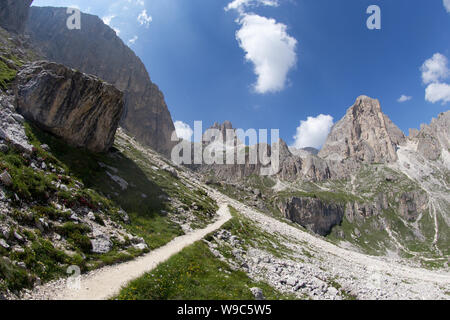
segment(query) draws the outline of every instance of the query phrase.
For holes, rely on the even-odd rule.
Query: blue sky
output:
[[[409,128],[417,128],[448,109],[450,104],[450,73],[447,60],[450,56],[450,0],[215,0],[35,0],[33,6],[78,6],[83,11],[98,15],[111,25],[144,62],[152,79],[163,91],[174,121],[181,121],[191,126],[195,120],[202,120],[206,128],[216,121],[230,120],[236,128],[279,128],[281,137],[291,145],[303,146],[310,145],[318,147],[334,121],[338,121],[359,95],[364,94],[379,99],[384,112],[407,134]],[[370,5],[378,5],[381,10],[381,30],[369,30],[365,24],[369,16],[366,11]]]

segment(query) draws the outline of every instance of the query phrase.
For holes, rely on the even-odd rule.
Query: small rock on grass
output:
[[[263,290],[259,288],[255,287],[254,287],[250,289],[253,295],[256,300],[265,300],[264,293],[263,295]]]
[[[13,183],[11,175],[6,170],[1,174],[0,175],[0,182],[4,185],[8,187],[12,185]]]

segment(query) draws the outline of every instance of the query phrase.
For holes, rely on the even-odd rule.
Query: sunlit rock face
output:
[[[367,163],[386,163],[395,162],[397,158],[396,150],[398,145],[404,142],[406,138],[402,132],[382,111],[379,101],[365,96],[359,96],[352,107],[348,109],[346,115],[333,128],[325,144],[319,153],[319,157],[328,160],[337,160],[352,159]]]

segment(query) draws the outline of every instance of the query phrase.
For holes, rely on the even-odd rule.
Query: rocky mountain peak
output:
[[[450,111],[440,114],[437,118],[433,119],[429,125],[422,124],[420,132],[416,129],[411,129],[409,138],[417,143],[417,150],[421,155],[430,160],[436,160],[446,151],[450,150]]]
[[[215,122],[209,129],[214,129],[219,130],[222,136],[223,141],[225,142],[226,140],[226,134],[227,130],[234,130],[232,123],[230,121],[226,120],[221,125],[219,122]],[[206,141],[210,141],[212,137],[212,132],[211,132],[207,130],[203,136],[203,140]]]
[[[280,138],[277,144],[279,148],[280,159],[282,160],[288,157],[291,157],[292,155],[291,151],[290,151],[288,146],[284,140]]]
[[[349,108],[347,112],[351,112],[354,116],[370,114],[377,114],[382,111],[381,110],[381,106],[379,100],[370,98],[370,97],[364,95],[360,95],[356,100],[355,104],[350,108]]]
[[[337,160],[352,159],[369,163],[379,162],[384,163],[397,161],[396,147],[406,140],[402,131],[382,112],[380,102],[367,96],[361,96],[356,99],[355,104],[349,108],[346,114],[333,128],[323,148],[319,153],[319,157],[329,160]]]
[[[215,122],[211,128],[212,129],[217,129],[221,131],[226,131],[228,129],[233,129],[233,126],[231,122],[227,120],[221,124],[217,122]]]

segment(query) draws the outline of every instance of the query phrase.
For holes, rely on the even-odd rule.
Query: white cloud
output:
[[[278,92],[284,89],[287,81],[288,72],[296,65],[297,59],[296,51],[297,40],[286,33],[287,26],[281,23],[278,23],[274,20],[254,14],[245,14],[238,20],[241,27],[236,34],[236,38],[240,46],[246,53],[246,60],[252,62],[254,66],[254,71],[257,76],[257,81],[254,86],[255,91],[259,93]]]
[[[136,44],[134,43],[138,40],[138,36],[136,34],[134,37],[128,40],[128,44],[131,45]]]
[[[448,84],[436,82],[429,85],[426,89],[425,99],[431,103],[435,103],[440,101],[444,104],[450,102],[450,85]]]
[[[401,95],[401,97],[397,100],[400,104],[401,103],[411,100],[412,98],[411,96]]]
[[[148,28],[150,24],[152,21],[152,17],[148,15],[146,9],[145,9],[139,14],[137,19],[140,24],[143,25]]]
[[[450,13],[450,0],[443,0],[444,7],[445,7],[447,12]]]
[[[308,117],[306,121],[302,120],[299,127],[297,128],[296,135],[292,138],[294,138],[294,144],[291,146],[297,148],[313,147],[317,149],[321,148],[325,142],[328,136],[333,125],[333,116],[320,114],[319,116],[315,117]]]
[[[193,131],[191,127],[187,124],[181,121],[176,121],[174,124],[176,131],[177,136],[182,139],[189,141],[191,141],[192,135],[193,135]]]
[[[425,62],[421,68],[422,74],[422,79],[424,83],[428,85],[425,91],[425,100],[432,103],[436,103],[440,101],[444,104],[450,102],[450,85],[441,82],[449,77],[450,77],[450,70],[448,67],[448,61],[446,57],[439,53],[435,53],[433,57],[425,61]]]
[[[226,11],[231,10],[236,10],[240,12],[243,12],[245,7],[260,6],[269,6],[276,7],[279,5],[278,0],[235,0],[230,3],[229,3],[225,9]]]
[[[435,53],[433,57],[425,61],[421,68],[422,74],[422,79],[425,84],[433,83],[446,78],[450,75],[450,71],[448,67],[448,61],[446,57],[439,53]]]
[[[102,18],[103,22],[107,25],[110,26],[112,19],[113,19],[117,16],[113,15],[108,15],[110,16],[106,16]]]

